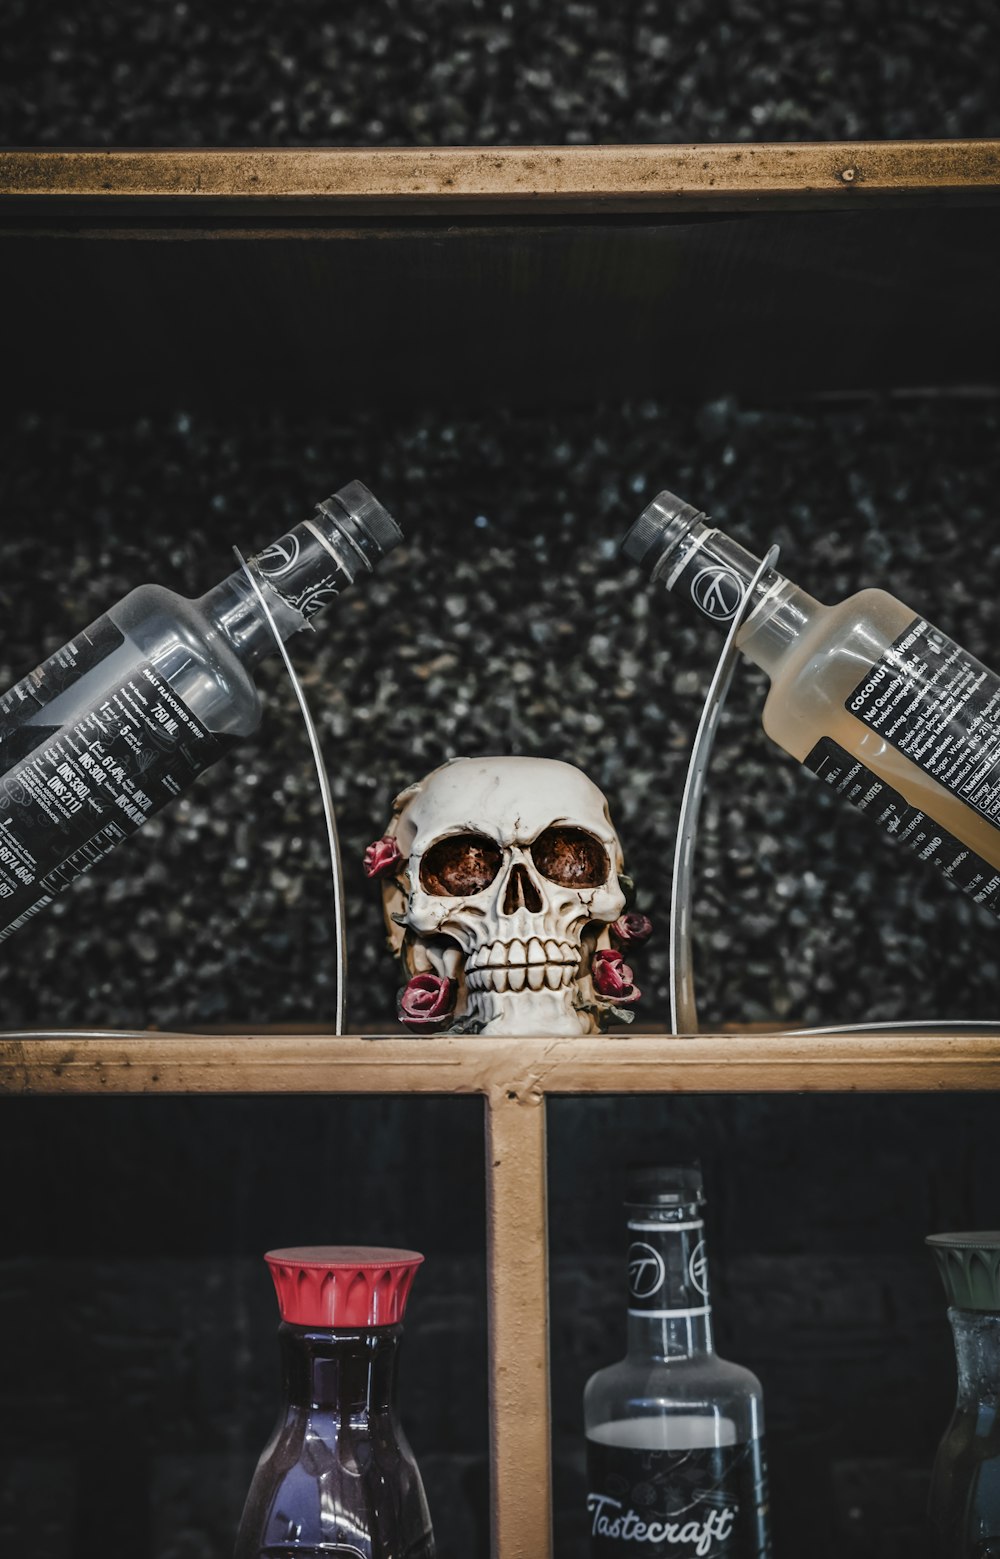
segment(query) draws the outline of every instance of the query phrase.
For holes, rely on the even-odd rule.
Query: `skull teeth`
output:
[[[580,948],[572,943],[531,937],[526,944],[518,938],[508,945],[498,941],[475,948],[469,956],[465,968],[467,984],[472,991],[488,990],[519,993],[526,987],[535,992],[547,988],[554,991],[571,984],[579,966]]]

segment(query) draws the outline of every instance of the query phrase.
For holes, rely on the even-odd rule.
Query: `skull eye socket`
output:
[[[541,833],[531,847],[531,855],[538,870],[550,880],[560,885],[578,888],[600,887],[608,880],[609,862],[606,850],[599,840],[584,830],[570,827],[554,826]]]
[[[496,877],[502,862],[502,851],[496,843],[485,836],[474,834],[451,835],[438,841],[423,856],[420,868],[420,882],[426,892],[439,896],[471,896],[484,890]]]

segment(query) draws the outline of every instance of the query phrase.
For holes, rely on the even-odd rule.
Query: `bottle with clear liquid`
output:
[[[396,1397],[396,1365],[405,1307],[422,1255],[411,1251],[365,1247],[302,1247],[270,1251],[266,1257],[280,1302],[284,1397],[275,1427],[254,1474],[238,1532],[234,1559],[435,1559],[435,1543],[419,1471],[399,1420]]]
[[[762,1390],[751,1371],[719,1358],[714,1350],[702,1208],[704,1201],[700,1168],[689,1166],[633,1169],[628,1185],[628,1344],[625,1358],[591,1376],[584,1393],[588,1522],[592,1559],[770,1559]]]
[[[952,1328],[957,1364],[957,1394],[954,1412],[937,1452],[933,1469],[929,1505],[932,1559],[1000,1559],[1000,1231],[929,1235],[929,1239],[949,1301],[948,1317]]]
[[[828,607],[773,570],[765,573],[737,640],[740,650],[771,679],[762,719],[768,735],[846,801],[868,815],[889,838],[935,868],[994,915],[1000,916],[1000,678],[892,594],[869,588]],[[669,492],[661,492],[624,537],[623,549],[653,580],[688,598],[704,617],[727,630],[760,561],[712,525],[706,516]]]
[[[260,598],[264,598],[280,638],[287,640],[402,539],[397,524],[363,484],[354,480],[318,506],[315,518],[302,522],[248,561],[252,579],[240,568],[199,599],[190,600],[152,583],[136,588],[0,698],[0,942],[46,907],[55,895],[133,833],[261,720],[261,703],[253,672],[259,661],[278,650]]]

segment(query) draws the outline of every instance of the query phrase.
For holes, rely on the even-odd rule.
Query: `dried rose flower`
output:
[[[613,922],[609,928],[611,937],[624,947],[639,946],[649,938],[653,929],[652,922],[647,915],[636,912],[626,912]]]
[[[432,973],[422,973],[412,977],[400,993],[398,1004],[398,1017],[403,1024],[415,1030],[441,1025],[452,1012],[456,1003],[457,986],[455,981]]]
[[[364,854],[363,865],[366,876],[372,878],[384,875],[395,868],[402,857],[396,838],[384,836],[367,847]]]
[[[637,1002],[642,994],[635,985],[632,970],[624,961],[622,953],[611,949],[603,949],[595,952],[592,959],[591,974],[594,987],[598,994],[613,1001],[617,1006]]]

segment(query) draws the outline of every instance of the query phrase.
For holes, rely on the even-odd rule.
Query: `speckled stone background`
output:
[[[403,523],[408,542],[293,645],[319,723],[340,814],[348,876],[352,1023],[393,1027],[396,972],[383,947],[379,893],[359,868],[364,845],[383,831],[395,792],[454,753],[529,752],[579,763],[607,792],[643,907],[660,933],[636,959],[646,1019],[666,1014],[666,926],[675,817],[690,742],[717,646],[713,629],[624,563],[616,542],[643,503],[668,481],[758,550],[777,538],[788,575],[827,601],[880,582],[987,660],[996,659],[993,593],[982,586],[1000,564],[994,533],[1000,416],[993,400],[930,399],[763,411],[721,402],[694,409],[648,404],[465,420],[428,410],[399,420],[364,415],[343,426],[240,414],[212,419],[185,413],[88,430],[29,416],[7,434],[1,466],[8,535],[0,594],[5,619],[0,666],[5,684],[133,584],[150,578],[194,595],[227,572],[234,540],[245,552],[269,540],[329,490],[356,474],[367,480]],[[269,706],[260,732],[8,945],[4,992],[7,1023],[174,1027],[211,1022],[322,1022],[332,1010],[332,961],[324,835],[304,733],[278,662],[263,671]],[[994,1015],[998,965],[995,921],[884,840],[770,744],[760,726],[764,679],[750,671],[739,681],[724,720],[699,860],[698,961],[703,1022],[779,1019],[800,1023]]]
[[[0,134],[9,144],[408,144],[808,139],[990,135],[1000,122],[995,10],[990,0],[963,0],[945,8],[920,0],[883,0],[876,14],[845,0],[783,6],[763,0],[683,0],[669,7],[652,0],[620,5],[589,0],[553,7],[540,0],[492,5],[483,0],[387,0],[331,6],[320,0],[296,0],[295,6],[232,4],[221,18],[190,1],[33,6],[32,0],[10,0],[0,23],[0,99],[7,98]]]
[[[377,892],[360,877],[360,851],[383,828],[393,791],[454,752],[528,751],[577,761],[606,789],[656,938],[636,961],[648,1019],[663,1018],[669,858],[685,757],[714,651],[709,629],[619,560],[616,541],[649,495],[669,484],[754,548],[781,541],[786,572],[826,601],[880,582],[996,665],[998,404],[988,396],[944,397],[929,394],[832,404],[615,404],[471,416],[440,405],[331,421],[227,407],[106,418],[92,405],[86,426],[26,405],[1,435],[0,683],[6,685],[132,585],[151,579],[196,594],[229,570],[231,543],[253,549],[350,476],[367,479],[405,526],[407,545],[294,647],[323,735],[348,861],[352,1023],[391,1027],[396,979],[381,947]],[[7,1188],[0,1295],[9,1359],[0,1401],[0,1550],[43,1559],[214,1559],[225,1555],[276,1398],[273,1302],[258,1253],[272,1244],[336,1239],[418,1243],[429,1257],[413,1297],[402,1377],[405,1418],[428,1484],[443,1559],[485,1559],[487,1548],[481,1112],[474,1100],[0,1100],[0,1172]],[[989,0],[880,5],[877,23],[843,0],[803,8],[740,3],[513,5],[232,6],[218,18],[189,3],[33,6],[13,0],[0,15],[0,141],[32,145],[417,144],[1000,134],[1000,50]],[[920,1243],[929,1228],[996,1225],[993,1099],[848,1097],[561,1100],[550,1109],[554,1440],[559,1559],[583,1559],[580,1388],[622,1345],[620,1193],[626,1158],[703,1156],[721,1346],[761,1374],[767,1397],[778,1559],[913,1559],[922,1554],[927,1465],[948,1411],[953,1372],[942,1296]],[[325,1022],[332,1007],[327,881],[306,746],[278,667],[267,666],[261,732],[3,950],[3,1026]],[[761,734],[762,679],[745,674],[726,713],[701,845],[696,925],[702,1021],[996,1016],[996,925],[837,806]]]

